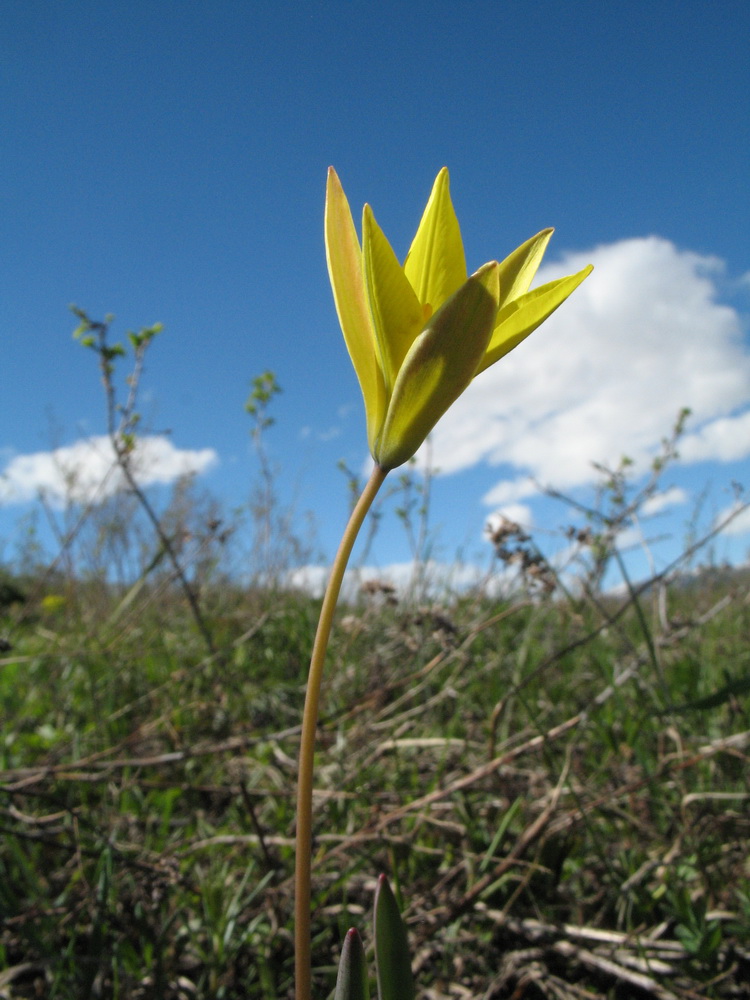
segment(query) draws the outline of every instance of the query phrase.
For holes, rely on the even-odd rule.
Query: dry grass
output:
[[[734,575],[666,591],[667,617],[651,609],[649,593],[604,601],[517,600],[499,604],[477,597],[420,609],[369,599],[343,611],[330,659],[316,785],[314,961],[318,996],[331,990],[339,941],[352,923],[366,933],[375,877],[386,869],[403,901],[421,994],[428,998],[750,997],[750,832],[747,577]],[[317,604],[303,596],[226,593],[211,600],[218,655],[206,657],[200,635],[169,588],[157,599],[144,589],[125,612],[103,600],[26,620],[0,663],[0,685],[7,710],[2,755],[0,997],[276,998],[291,995],[291,884],[297,727]]]

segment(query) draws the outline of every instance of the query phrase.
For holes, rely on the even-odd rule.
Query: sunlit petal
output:
[[[363,214],[363,255],[365,278],[374,323],[374,327],[385,383],[386,393],[390,394],[404,358],[425,323],[422,308],[389,243],[376,221],[370,207],[366,205]]]
[[[370,452],[385,472],[410,459],[434,425],[475,376],[515,348],[553,312],[591,272],[591,267],[529,292],[553,230],[545,229],[512,252],[501,264],[492,261],[468,280],[461,235],[450,197],[447,169],[440,171],[403,268],[367,204],[364,210],[361,248],[346,197],[332,168],[328,180],[325,229],[328,264],[339,318],[365,401]]]
[[[553,232],[551,227],[540,232],[513,251],[500,265],[500,308],[513,299],[527,292],[536,273]]]
[[[448,168],[442,168],[436,179],[429,199],[416,234],[404,264],[404,270],[422,305],[429,305],[434,312],[466,281],[467,271],[463,246],[459,225],[450,197]]]
[[[578,273],[559,279],[533,290],[509,302],[499,310],[490,342],[485,355],[478,369],[477,374],[490,366],[511,351],[553,313],[581,283],[594,268],[590,265]]]
[[[494,323],[499,299],[498,263],[493,262],[486,265],[464,283],[431,319],[415,341],[401,367],[389,404],[384,427],[373,455],[382,468],[394,468],[406,461],[414,454],[440,418],[470,383],[487,347]]]
[[[328,177],[325,212],[325,240],[328,269],[339,320],[353,365],[359,381],[365,404],[368,440],[372,449],[376,435],[384,420],[386,405],[385,384],[379,363],[363,271],[361,250],[347,199],[335,171],[330,167]]]

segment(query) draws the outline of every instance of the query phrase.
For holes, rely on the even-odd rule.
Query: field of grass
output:
[[[750,998],[750,577],[736,572],[673,581],[617,596],[496,598],[466,594],[442,602],[395,600],[376,588],[339,612],[328,662],[316,773],[313,943],[316,996],[330,995],[342,936],[355,923],[370,944],[370,911],[376,876],[387,871],[405,911],[420,998]],[[278,999],[292,996],[292,898],[295,774],[301,707],[318,602],[302,594],[216,584],[199,595],[212,653],[180,589],[166,575],[128,592],[83,582],[47,583],[24,605],[8,605],[0,633],[10,639],[0,657],[0,998]]]

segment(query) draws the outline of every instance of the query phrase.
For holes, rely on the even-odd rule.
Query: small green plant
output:
[[[255,583],[271,591],[277,590],[284,585],[286,575],[292,567],[309,561],[311,544],[298,527],[299,516],[294,504],[283,505],[277,487],[278,470],[270,456],[266,440],[267,433],[276,423],[270,411],[272,402],[283,391],[272,371],[266,370],[252,380],[250,393],[245,403],[245,411],[251,419],[251,438],[259,468],[259,479],[252,491],[249,502],[249,511],[253,535],[250,562]]]
[[[715,963],[723,938],[720,920],[708,918],[706,905],[704,897],[693,899],[687,885],[668,892],[668,898],[674,910],[676,920],[675,935],[688,953],[697,962],[710,966]]]
[[[373,910],[373,934],[377,987],[380,1000],[414,1000],[415,994],[406,929],[395,898],[386,877],[382,874],[378,880]],[[354,927],[346,933],[339,966],[334,1000],[369,1000],[369,987],[365,953],[359,933]]]
[[[137,500],[151,524],[158,539],[161,553],[166,555],[183,590],[195,622],[211,656],[217,656],[217,651],[211,630],[200,605],[198,596],[179,558],[174,538],[170,537],[148,497],[138,482],[134,465],[141,415],[137,407],[139,388],[147,352],[154,339],[163,329],[163,325],[158,323],[137,332],[129,331],[127,337],[134,356],[133,367],[125,379],[128,389],[125,401],[119,403],[115,378],[116,362],[127,355],[127,350],[121,342],[110,343],[109,334],[114,317],[109,313],[103,321],[92,320],[85,311],[74,305],[70,308],[80,321],[72,336],[84,347],[93,351],[97,356],[106,400],[107,430],[117,465],[131,493]]]

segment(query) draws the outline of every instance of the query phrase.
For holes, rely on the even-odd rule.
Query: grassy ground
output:
[[[329,995],[342,934],[356,923],[369,941],[369,912],[376,875],[388,871],[404,906],[422,998],[750,998],[749,578],[735,574],[616,598],[512,600],[464,597],[439,607],[391,603],[376,593],[341,611],[329,657],[316,782],[314,958],[317,996]],[[203,608],[217,650],[213,658],[178,592],[144,587],[124,605],[113,592],[81,585],[12,618],[12,648],[0,654],[0,915],[0,998],[280,998],[292,995],[291,890],[298,727],[317,604],[304,596],[220,591],[203,595]]]

